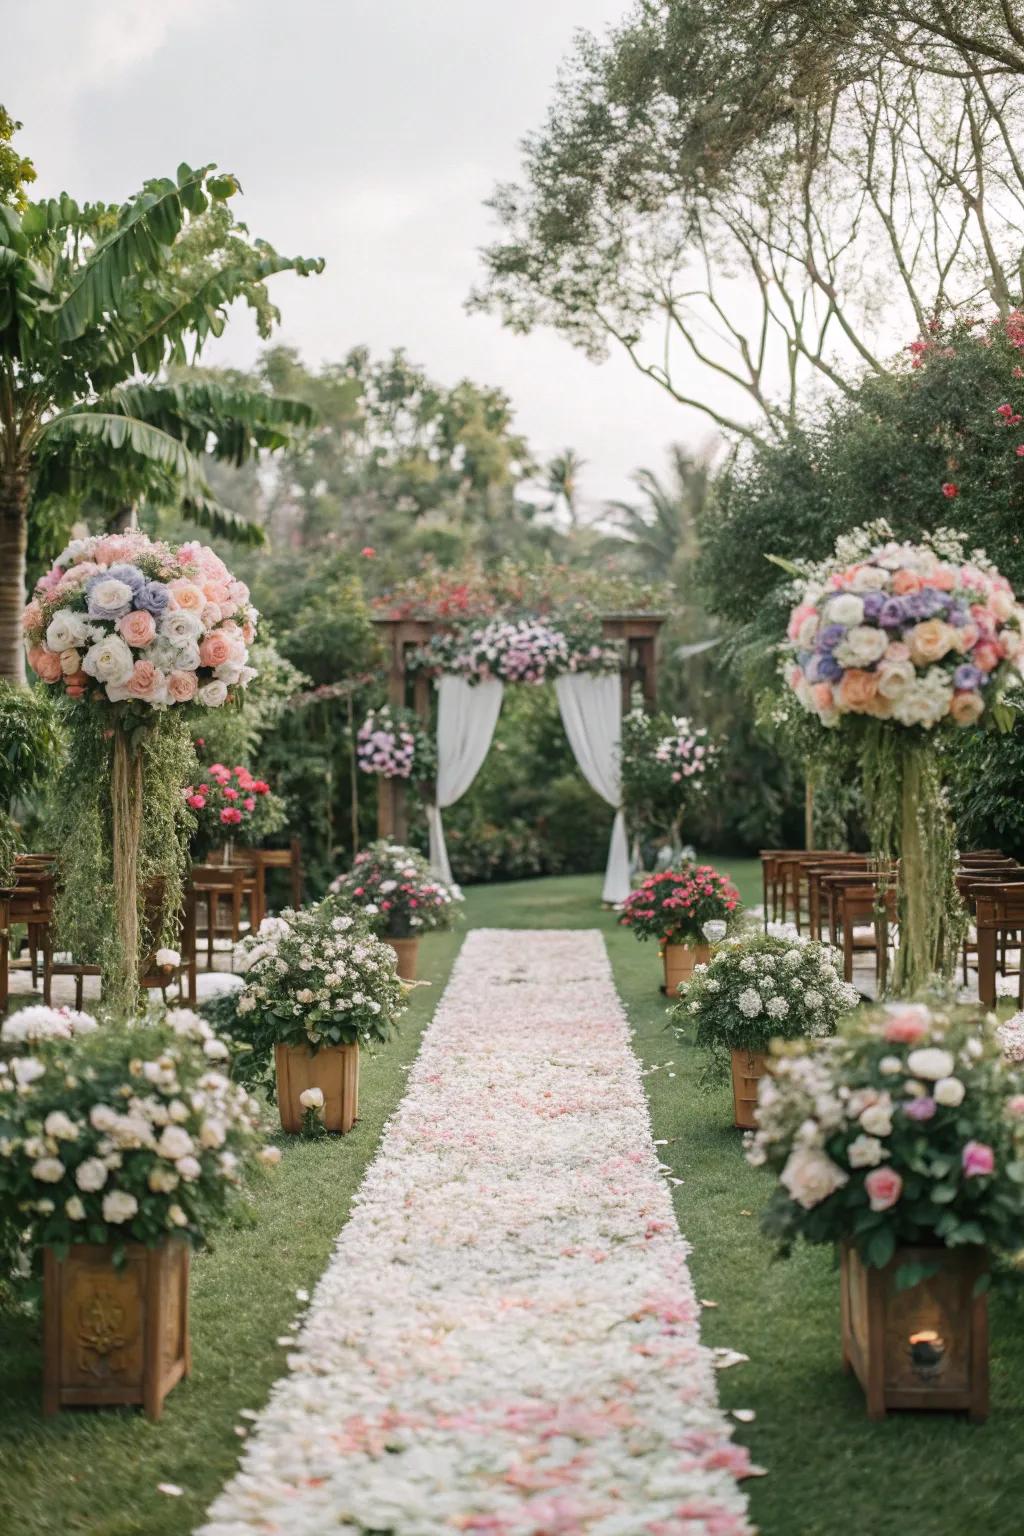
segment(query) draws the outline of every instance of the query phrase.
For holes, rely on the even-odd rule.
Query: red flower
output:
[[[376,551],[374,547],[370,546],[365,546],[361,551],[361,557],[368,559],[373,559],[376,555]]]
[[[953,499],[957,497],[959,493],[959,488],[955,483],[949,482],[944,482],[941,488],[942,494],[948,499]]]

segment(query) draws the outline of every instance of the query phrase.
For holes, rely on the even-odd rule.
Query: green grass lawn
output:
[[[721,1373],[719,1385],[725,1407],[755,1409],[757,1418],[736,1431],[770,1475],[747,1484],[763,1536],[842,1536],[857,1530],[876,1536],[1019,1536],[1024,1530],[1024,1302],[992,1299],[992,1420],[981,1428],[951,1416],[898,1416],[870,1425],[858,1385],[840,1372],[837,1280],[827,1250],[807,1250],[780,1264],[758,1230],[757,1213],[769,1189],[767,1175],[744,1164],[726,1090],[705,1094],[695,1088],[697,1053],[667,1032],[656,948],[639,943],[600,908],[596,876],[473,888],[468,894],[468,921],[474,926],[597,927],[603,931],[643,1060],[655,1135],[668,1141],[661,1154],[685,1182],[673,1191],[680,1224],[693,1246],[692,1266],[698,1294],[719,1304],[704,1313],[704,1338],[748,1353],[751,1362]],[[384,1121],[401,1097],[406,1071],[460,941],[446,936],[426,941],[422,971],[435,985],[417,992],[401,1037],[363,1064],[362,1122],[345,1141],[293,1144],[259,1196],[252,1221],[218,1233],[215,1249],[196,1259],[193,1287],[194,1378],[171,1393],[160,1426],[130,1411],[64,1413],[48,1422],[39,1413],[40,1332],[33,1314],[0,1313],[0,1531],[5,1536],[185,1536],[236,1464],[240,1409],[258,1409],[285,1361],[275,1341],[296,1313],[295,1288],[310,1288],[323,1268]],[[757,865],[725,863],[749,903],[761,899]],[[155,1492],[163,1480],[187,1490],[179,1500]]]

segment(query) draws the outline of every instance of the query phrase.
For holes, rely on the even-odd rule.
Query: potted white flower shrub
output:
[[[1024,1076],[1004,1059],[992,1017],[904,1002],[856,1015],[834,1039],[802,1041],[784,1050],[761,1086],[757,1131],[748,1144],[748,1160],[771,1170],[779,1179],[762,1224],[786,1253],[797,1239],[839,1245],[844,1365],[855,1372],[865,1390],[869,1417],[881,1417],[890,1409],[965,1409],[979,1421],[988,1409],[987,1272],[991,1253],[1018,1253],[1024,1228]]]
[[[142,1404],[150,1418],[159,1418],[166,1393],[189,1371],[188,1288],[190,1246],[202,1242],[211,1224],[226,1211],[261,1144],[258,1103],[227,1076],[228,1046],[189,1010],[173,1010],[159,1023],[113,1024],[71,1035],[51,1033],[27,1051],[0,1059],[0,1231],[4,1247],[42,1256],[44,1288],[44,1411],[54,1414],[61,1406]]]
[[[441,881],[433,875],[425,859],[415,850],[380,840],[358,854],[350,871],[335,878],[329,892],[346,905],[360,909],[369,927],[396,951],[399,975],[405,980],[416,980],[420,936],[451,927],[463,897],[459,886]]]
[[[771,1041],[833,1035],[839,1019],[860,1001],[856,990],[842,979],[834,951],[827,945],[792,935],[755,931],[729,938],[715,947],[707,964],[698,964],[673,1013],[678,1026],[693,1025],[695,1043],[710,1052],[710,1076],[731,1074],[735,1126],[746,1129],[754,1126],[758,1084],[766,1069]]]
[[[308,1106],[302,1097],[311,1088],[322,1092],[321,1118],[326,1130],[347,1134],[358,1115],[359,1045],[387,1039],[405,1004],[405,990],[397,971],[394,950],[370,933],[356,918],[327,903],[265,919],[257,933],[243,941],[238,950],[245,981],[236,1002],[236,1031],[258,1057],[274,1055],[279,1110],[284,1131],[300,1133]]]

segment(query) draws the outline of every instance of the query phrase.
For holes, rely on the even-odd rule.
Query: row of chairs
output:
[[[852,982],[856,955],[867,951],[874,954],[876,989],[885,988],[892,943],[898,936],[895,889],[898,867],[881,868],[871,856],[823,850],[763,850],[761,855],[765,927],[769,921],[788,921],[813,938],[826,938],[842,950],[845,978]],[[971,958],[977,966],[979,998],[985,1006],[995,1006],[998,975],[1018,977],[1018,1001],[1024,1007],[1024,968],[1021,964],[1021,945],[1024,932],[1024,866],[995,849],[981,849],[960,855],[955,879],[971,923],[962,949],[963,983],[968,984]]]
[[[295,838],[287,849],[234,849],[230,862],[193,865],[185,888],[177,948],[181,956],[180,973],[157,966],[155,952],[146,957],[141,968],[140,985],[164,992],[176,981],[192,1005],[196,1002],[200,933],[204,934],[207,968],[212,970],[217,940],[237,943],[245,928],[256,929],[267,912],[267,872],[280,869],[289,872],[291,905],[301,906],[303,881],[300,845]],[[69,956],[54,956],[53,925],[58,883],[57,860],[53,853],[18,855],[12,886],[0,889],[0,1016],[9,1004],[11,966],[23,966],[30,971],[33,988],[41,987],[44,1002],[50,1005],[54,978],[63,977],[74,979],[76,1007],[82,1008],[85,978],[99,976],[100,967]],[[163,884],[155,881],[145,893],[146,908],[155,920],[163,905]],[[26,930],[27,942],[25,958],[11,956],[11,931],[18,926]],[[205,924],[199,924],[205,909]]]

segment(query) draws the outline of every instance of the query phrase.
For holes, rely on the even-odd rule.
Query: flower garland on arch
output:
[[[409,664],[411,669],[462,676],[472,685],[493,679],[511,683],[540,684],[567,673],[614,673],[622,670],[623,658],[620,646],[603,641],[597,621],[580,622],[563,628],[545,618],[521,617],[460,626],[433,636],[427,644],[414,652]]]

